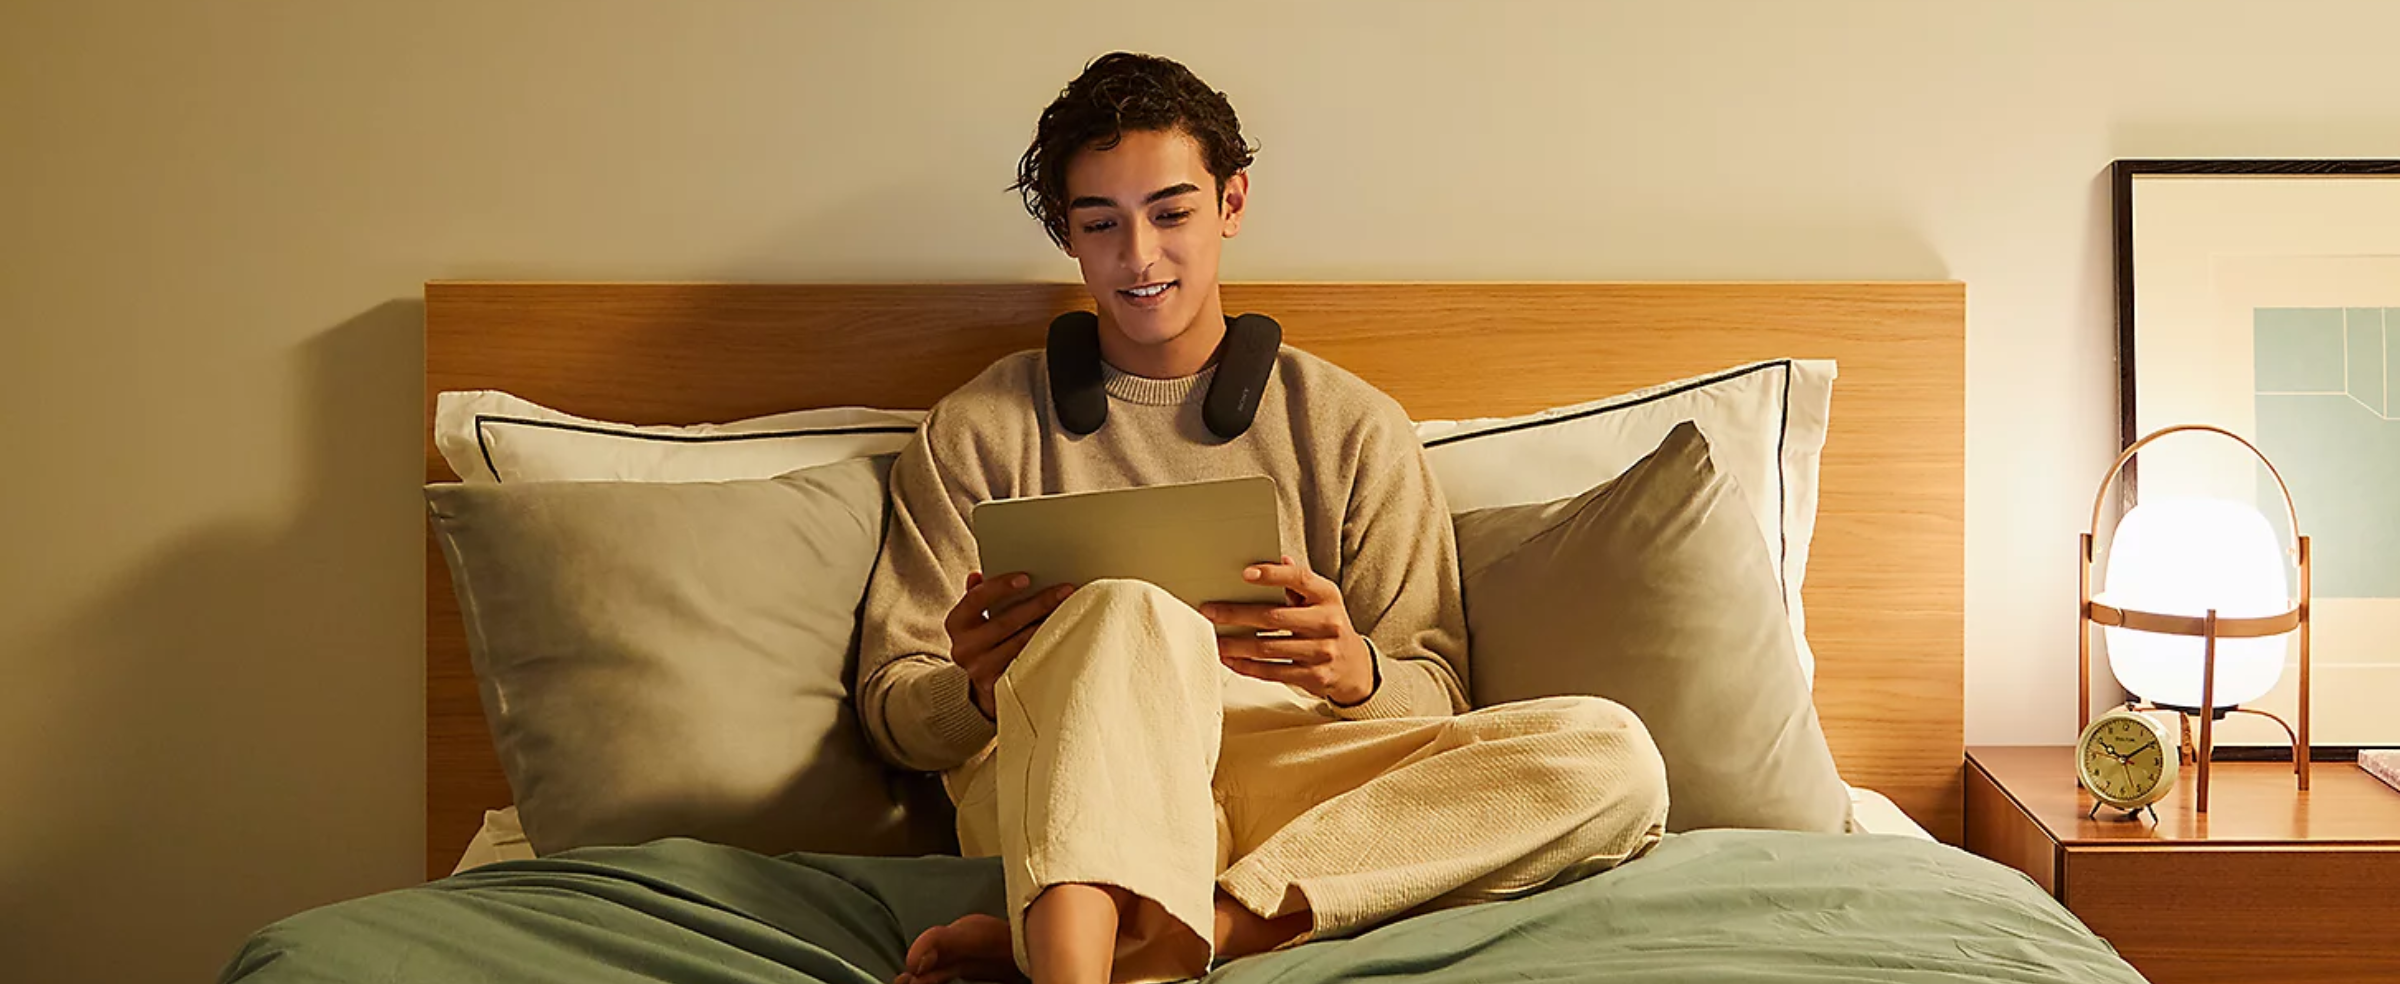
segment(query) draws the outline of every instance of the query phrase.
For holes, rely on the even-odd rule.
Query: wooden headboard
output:
[[[1964,286],[1956,283],[1228,283],[1226,309],[1272,313],[1292,343],[1345,367],[1394,396],[1417,419],[1510,415],[1601,397],[1749,361],[1787,356],[1839,360],[1806,595],[1820,716],[1845,779],[1884,793],[1941,840],[1959,842],[1963,798]],[[450,389],[500,389],[578,415],[644,424],[720,421],[825,405],[925,408],[1005,353],[1038,346],[1053,314],[1090,303],[1077,284],[859,285],[485,283],[437,282],[426,285],[426,479],[455,482],[430,438],[435,394]],[[427,537],[427,876],[445,875],[479,827],[482,812],[512,802],[483,717],[447,566]]]

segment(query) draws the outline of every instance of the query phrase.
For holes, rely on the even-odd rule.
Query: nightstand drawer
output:
[[[2288,762],[2217,762],[2213,813],[2196,811],[2191,782],[2183,783],[2149,816],[2132,820],[2112,810],[2095,815],[2092,798],[2077,786],[2071,746],[1975,747],[1968,751],[1965,837],[1971,851],[2026,872],[2156,984],[2400,982],[2400,795],[2349,763],[2320,763],[2313,771],[2310,791],[2298,791]]]
[[[2307,848],[2225,846],[2174,850],[2075,846],[2066,849],[2058,886],[2062,902],[2148,976],[2167,982],[2400,982],[2400,883],[2400,851],[2315,845]]]

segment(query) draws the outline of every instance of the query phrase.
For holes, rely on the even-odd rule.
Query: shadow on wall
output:
[[[222,522],[165,545],[94,604],[34,633],[29,660],[75,668],[41,720],[0,722],[0,741],[49,751],[19,788],[42,795],[0,891],[0,949],[14,981],[211,980],[249,932],[306,907],[417,881],[422,821],[422,600],[421,398],[423,304],[415,299],[385,302],[305,342],[294,353],[301,394],[299,483],[279,526]],[[158,476],[171,484],[210,482],[210,475]],[[278,424],[227,420],[227,428]]]

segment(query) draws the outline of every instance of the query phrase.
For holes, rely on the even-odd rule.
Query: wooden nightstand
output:
[[[2203,816],[2192,809],[2195,771],[2187,765],[2168,799],[2156,805],[2159,821],[2128,821],[2104,806],[2097,820],[2085,818],[2094,801],[2076,783],[2071,747],[1980,747],[1967,749],[1965,824],[1967,849],[2028,873],[2156,984],[2207,982],[2400,982],[2400,794],[2348,762],[2316,762],[2310,793],[2298,793],[2289,763],[2217,762],[2212,767],[2211,811]]]

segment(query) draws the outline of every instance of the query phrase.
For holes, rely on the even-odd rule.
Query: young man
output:
[[[1663,767],[1645,729],[1627,710],[1597,698],[1558,698],[1468,712],[1464,618],[1450,517],[1401,406],[1355,376],[1292,347],[1279,350],[1249,429],[1228,440],[1204,428],[1201,410],[1228,329],[1218,291],[1218,254],[1245,216],[1251,155],[1227,98],[1166,59],[1119,53],[1097,59],[1044,111],[1017,183],[1030,210],[1078,266],[1098,309],[1107,423],[1087,435],[1060,426],[1040,350],[1007,356],[937,405],[893,467],[891,524],[866,602],[859,677],[862,716],[879,751],[903,767],[944,772],[965,854],[1001,856],[1009,910],[926,931],[909,952],[903,983],[1030,975],[1036,982],[1175,980],[1204,974],[1211,962],[1360,929],[1404,913],[1523,894],[1630,858],[1655,840],[1667,809]],[[986,499],[1262,474],[1278,480],[1284,557],[1244,575],[1286,589],[1287,605],[1187,605],[1141,581],[1055,586],[1012,608],[988,610],[1023,587],[1019,572],[979,572],[966,515]],[[1290,631],[1287,638],[1218,637],[1211,622]]]

